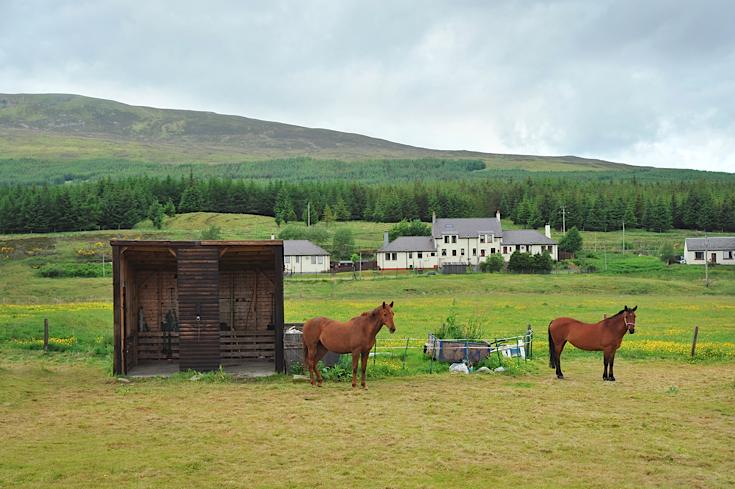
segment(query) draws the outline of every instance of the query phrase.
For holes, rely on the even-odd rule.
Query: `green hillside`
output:
[[[494,154],[464,151],[441,151],[415,147],[366,136],[324,129],[309,128],[236,116],[194,111],[161,109],[128,105],[112,101],[75,95],[53,94],[0,94],[0,154],[3,159],[26,159],[65,162],[83,160],[115,160],[156,163],[238,163],[247,161],[302,157],[352,162],[367,159],[417,159],[424,158],[481,160],[493,169],[515,169],[560,171],[589,170],[617,170],[634,168],[627,165],[571,156],[560,157]]]

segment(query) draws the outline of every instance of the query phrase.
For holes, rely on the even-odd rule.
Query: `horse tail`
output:
[[[549,358],[549,368],[556,368],[555,346],[550,328],[553,321],[549,324],[548,333]]]

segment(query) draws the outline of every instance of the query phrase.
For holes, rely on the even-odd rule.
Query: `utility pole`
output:
[[[308,202],[307,205],[307,227],[310,227],[310,202]]]
[[[562,205],[562,209],[563,227],[563,234],[567,233],[566,232],[565,214],[565,207],[566,206]]]

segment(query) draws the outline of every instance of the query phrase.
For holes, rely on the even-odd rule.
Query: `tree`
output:
[[[164,207],[160,203],[156,201],[150,205],[147,212],[147,216],[151,221],[153,225],[156,229],[160,229],[163,227],[164,213]]]
[[[196,182],[192,182],[183,193],[178,208],[180,213],[196,212],[201,211],[203,206],[203,197],[197,183]]]
[[[403,220],[391,227],[389,231],[389,239],[392,241],[401,236],[431,236],[431,226],[422,222],[418,218],[411,221]]]
[[[324,208],[323,215],[323,220],[326,225],[328,225],[335,221],[335,215],[333,211],[329,205],[328,205]]]
[[[347,259],[352,255],[355,245],[353,236],[351,231],[349,228],[343,227],[336,231],[333,238],[332,253],[339,259]]]
[[[552,271],[553,267],[553,261],[550,255],[546,250],[542,253],[533,256],[533,270],[538,273],[548,273]]]
[[[480,263],[480,270],[483,272],[500,272],[503,268],[504,264],[504,260],[501,254],[496,253],[494,254],[490,254],[484,261]]]
[[[515,272],[528,272],[533,270],[533,256],[527,253],[516,251],[511,256],[508,265],[508,270]]]
[[[578,230],[576,226],[574,226],[563,236],[559,242],[559,250],[562,251],[574,254],[582,249],[583,241],[581,235]]]
[[[677,255],[675,255],[673,247],[670,242],[664,242],[661,247],[659,251],[659,256],[662,261],[669,264],[676,262]]]
[[[171,198],[169,198],[163,207],[163,210],[166,216],[170,217],[174,217],[176,214],[176,209],[174,204]]]

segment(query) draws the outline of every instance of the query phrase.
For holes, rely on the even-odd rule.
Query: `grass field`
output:
[[[368,368],[370,391],[352,391],[348,383],[330,381],[320,390],[282,376],[243,383],[216,373],[191,383],[190,374],[122,384],[111,376],[112,329],[111,278],[43,278],[37,269],[47,263],[75,263],[87,260],[76,251],[113,237],[191,239],[212,222],[222,228],[224,238],[268,238],[275,228],[272,219],[254,216],[221,216],[200,213],[175,217],[162,232],[143,224],[134,230],[44,235],[0,236],[0,247],[13,247],[0,264],[0,487],[425,487],[465,486],[470,487],[733,487],[735,468],[735,267],[713,267],[710,286],[704,287],[701,267],[663,265],[656,257],[600,254],[600,243],[616,243],[617,236],[599,234],[596,254],[586,232],[587,246],[599,274],[560,273],[549,275],[477,274],[449,276],[365,272],[361,281],[348,274],[285,280],[285,320],[300,321],[320,314],[346,319],[385,301],[395,300],[396,335],[379,335],[377,363]],[[477,320],[488,338],[522,334],[530,323],[536,332],[535,359],[527,362],[506,361],[504,374],[456,376],[435,365],[430,376],[419,346],[452,313],[462,322]],[[569,315],[592,323],[626,305],[639,305],[637,334],[625,336],[616,364],[617,384],[603,383],[601,355],[568,348],[561,360],[568,380],[560,382],[546,366],[545,327],[554,316]],[[363,246],[379,243],[386,224],[348,223]],[[50,353],[41,351],[43,318],[50,322]],[[696,358],[688,357],[693,326],[701,327]],[[654,244],[661,236],[638,231],[639,240]],[[401,357],[406,337],[410,346],[404,370]],[[667,237],[676,240],[685,233],[677,230]]]

